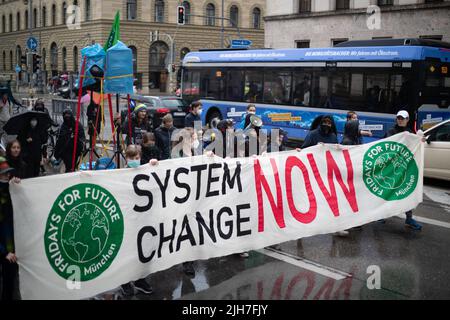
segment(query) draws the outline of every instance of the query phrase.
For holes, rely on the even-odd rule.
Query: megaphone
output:
[[[262,118],[256,115],[251,115],[249,121],[250,119],[250,122],[246,128],[244,130],[244,135],[247,136],[250,130],[255,129],[259,129],[262,127],[263,123]]]

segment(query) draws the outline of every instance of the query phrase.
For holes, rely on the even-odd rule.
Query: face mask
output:
[[[140,160],[128,160],[127,166],[130,168],[136,168],[140,166]]]
[[[250,111],[249,110],[248,114],[255,115],[256,112]]]
[[[201,109],[197,111],[197,115],[200,116],[201,116],[201,115],[203,111],[202,109]]]
[[[321,128],[322,132],[326,134],[330,133],[331,129],[331,127],[327,125],[321,124]]]
[[[31,120],[30,123],[31,127],[34,128],[37,126],[37,120]]]
[[[192,147],[195,149],[197,149],[200,144],[201,143],[197,140],[196,140],[192,143]]]

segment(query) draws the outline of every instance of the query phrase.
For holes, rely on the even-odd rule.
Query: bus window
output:
[[[313,74],[311,89],[312,98],[310,104],[315,107],[321,108],[326,106],[326,103],[328,99],[328,76],[326,72],[320,71],[315,71]]]
[[[249,70],[245,72],[244,102],[262,102],[263,82],[263,74],[262,70]]]
[[[292,77],[290,72],[277,72],[269,71],[264,74],[264,102],[266,103],[285,104],[289,103],[290,97],[291,85]]]
[[[224,84],[225,74],[224,70],[220,69],[212,69],[208,70],[204,69],[206,70],[202,70],[201,77],[201,90],[200,94],[202,98],[213,99],[223,100],[224,96]]]
[[[293,83],[293,104],[297,106],[310,106],[311,98],[311,79],[312,77],[310,73],[300,72],[294,72]]]
[[[349,107],[350,95],[349,97],[350,91],[350,73],[343,69],[339,69],[330,73],[331,87],[331,96],[329,97],[328,104],[329,107],[335,109],[348,109]]]
[[[374,112],[386,112],[386,91],[388,84],[388,73],[377,73],[379,74],[371,73],[367,73],[365,81],[365,111]]]
[[[244,83],[244,71],[242,70],[230,68],[227,72],[226,93],[225,100],[234,101],[243,101]]]
[[[200,71],[198,70],[190,70],[186,69],[183,73],[183,96],[191,97],[195,97],[192,99],[194,99],[199,96],[200,78]]]

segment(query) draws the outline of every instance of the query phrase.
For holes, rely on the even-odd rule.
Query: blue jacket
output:
[[[306,137],[302,146],[301,147],[302,149],[316,145],[320,142],[324,143],[333,144],[337,144],[338,142],[336,134],[332,132],[327,135],[326,135],[322,132],[320,127],[317,128],[317,129],[310,131]]]
[[[194,128],[194,122],[197,121],[201,121],[201,120],[200,116],[196,115],[195,115],[191,112],[190,112],[186,115],[185,120],[185,127],[187,128],[189,127]]]

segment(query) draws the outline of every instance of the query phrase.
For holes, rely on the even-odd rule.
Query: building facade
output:
[[[436,39],[450,42],[450,0],[276,0],[267,0],[267,10],[265,19],[265,46],[274,48],[329,47],[346,40],[361,40],[387,38],[402,38],[406,37]]]
[[[120,10],[121,26],[121,40],[133,50],[134,74],[143,93],[163,93],[171,91],[175,85],[181,60],[187,52],[207,48],[216,48],[227,47],[233,39],[243,38],[252,40],[254,49],[264,47],[264,24],[265,4],[264,0],[192,0],[188,1],[166,0],[32,0],[31,25],[29,14],[29,5],[22,0],[0,0],[0,73],[3,79],[15,79],[15,67],[20,64],[20,57],[26,53],[26,42],[31,33],[40,42],[37,52],[42,58],[43,73],[47,79],[62,72],[75,73],[79,71],[81,49],[93,43],[104,44],[109,35],[116,12]],[[180,4],[186,7],[186,25],[177,25],[177,8]],[[175,64],[175,73],[169,66]],[[25,74],[21,72],[19,76],[23,78]],[[222,11],[226,20],[222,20]]]

